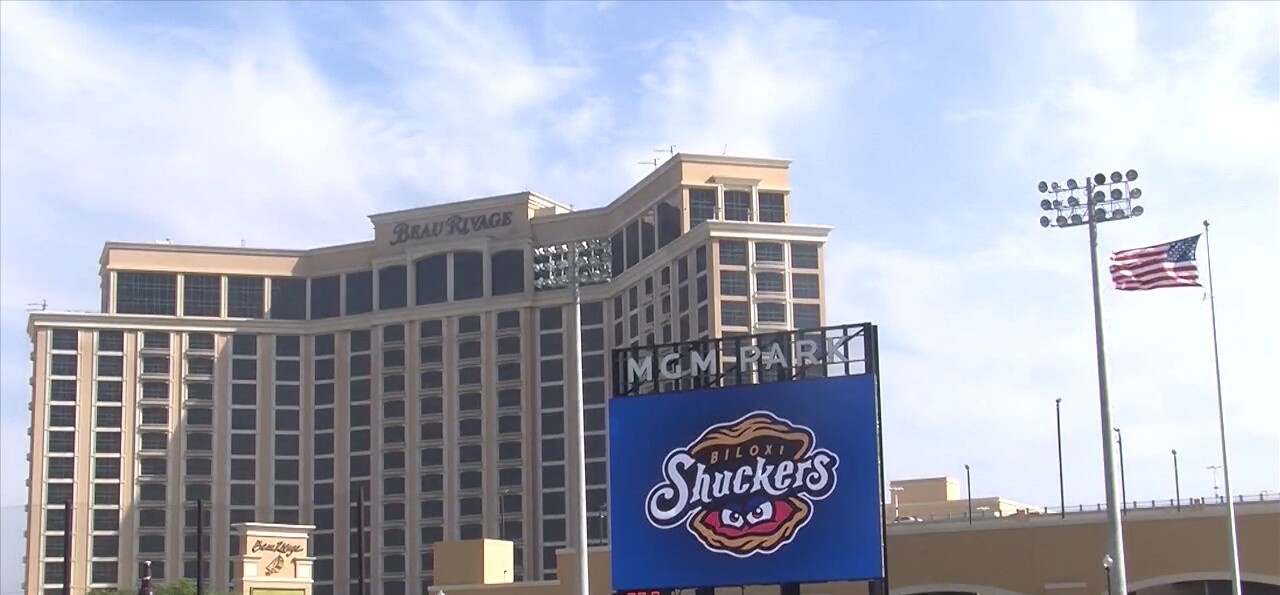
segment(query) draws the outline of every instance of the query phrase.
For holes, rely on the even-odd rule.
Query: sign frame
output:
[[[613,395],[615,399],[634,399],[674,392],[697,392],[731,386],[867,375],[871,377],[874,406],[875,448],[881,561],[879,576],[868,580],[872,593],[889,593],[887,531],[882,404],[881,400],[877,325],[867,322],[760,333],[699,340],[617,348],[612,351]],[[620,586],[615,583],[610,587],[616,592],[644,591],[643,585]],[[710,585],[681,585],[682,589],[747,586],[743,584],[714,584]],[[610,508],[608,535],[612,536],[615,511]]]

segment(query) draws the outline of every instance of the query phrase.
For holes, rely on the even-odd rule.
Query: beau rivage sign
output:
[[[449,237],[462,237],[484,232],[489,232],[513,226],[513,210],[503,210],[461,215],[453,215],[432,220],[406,221],[394,224],[390,231],[389,246],[395,246],[409,242],[416,242]]]

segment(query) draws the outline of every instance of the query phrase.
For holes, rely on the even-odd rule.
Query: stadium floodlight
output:
[[[586,488],[584,389],[583,382],[583,361],[581,337],[581,286],[608,282],[612,276],[612,256],[611,241],[603,238],[557,243],[535,247],[533,268],[535,288],[541,290],[570,289],[573,308],[568,326],[569,338],[566,359],[571,371],[566,386],[569,390],[570,459],[576,466],[574,481],[577,499],[573,512],[577,522],[571,543],[576,552],[577,595],[589,594]]]
[[[1087,225],[1089,231],[1090,253],[1099,395],[1103,441],[1104,472],[1109,530],[1106,563],[1108,567],[1108,588],[1110,593],[1128,593],[1120,503],[1121,496],[1115,474],[1116,462],[1115,443],[1112,439],[1111,407],[1108,394],[1097,253],[1097,224],[1142,216],[1144,208],[1133,203],[1142,196],[1141,190],[1129,185],[1139,177],[1137,171],[1130,169],[1123,175],[1117,170],[1108,176],[1100,172],[1084,178],[1083,188],[1074,178],[1067,179],[1065,188],[1056,182],[1040,182],[1037,186],[1041,193],[1051,192],[1054,196],[1053,200],[1041,199],[1040,206],[1044,211],[1046,203],[1055,211],[1056,217],[1041,216],[1040,226],[1062,228]],[[1076,191],[1083,191],[1077,198]]]

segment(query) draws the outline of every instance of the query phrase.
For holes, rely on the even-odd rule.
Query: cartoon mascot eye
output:
[[[743,526],[744,520],[741,514],[735,511],[727,509],[721,510],[721,524],[726,526],[738,528]]]
[[[764,502],[747,514],[747,523],[756,524],[772,518],[774,513],[772,502]]]

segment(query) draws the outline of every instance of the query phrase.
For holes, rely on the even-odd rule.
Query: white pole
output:
[[[1107,378],[1097,251],[1098,233],[1095,219],[1092,215],[1095,202],[1093,196],[1094,184],[1091,178],[1086,181],[1086,194],[1089,211],[1088,223],[1095,332],[1095,340],[1103,449],[1104,479],[1108,525],[1108,550],[1113,565],[1109,585],[1112,593],[1123,595],[1128,594],[1125,551],[1121,516],[1122,496],[1116,480],[1116,443],[1113,437],[1113,428]]]
[[[1221,451],[1224,488],[1227,506],[1229,539],[1229,560],[1231,571],[1232,595],[1242,595],[1242,588],[1238,555],[1238,542],[1236,520],[1228,464],[1228,454],[1223,396],[1222,391],[1218,339],[1216,321],[1216,309],[1214,297],[1209,234],[1209,220],[1203,222],[1205,231],[1204,235],[1206,247],[1206,265],[1213,334],[1214,356]]]
[[[576,553],[577,595],[589,595],[588,546],[585,463],[585,425],[581,333],[581,301],[577,242],[573,242],[569,255],[569,282],[573,301],[568,328],[570,334],[568,362],[571,372],[568,385],[571,400],[570,439],[569,445],[576,470],[574,474],[576,500],[574,514],[577,523],[573,530],[574,546]]]

